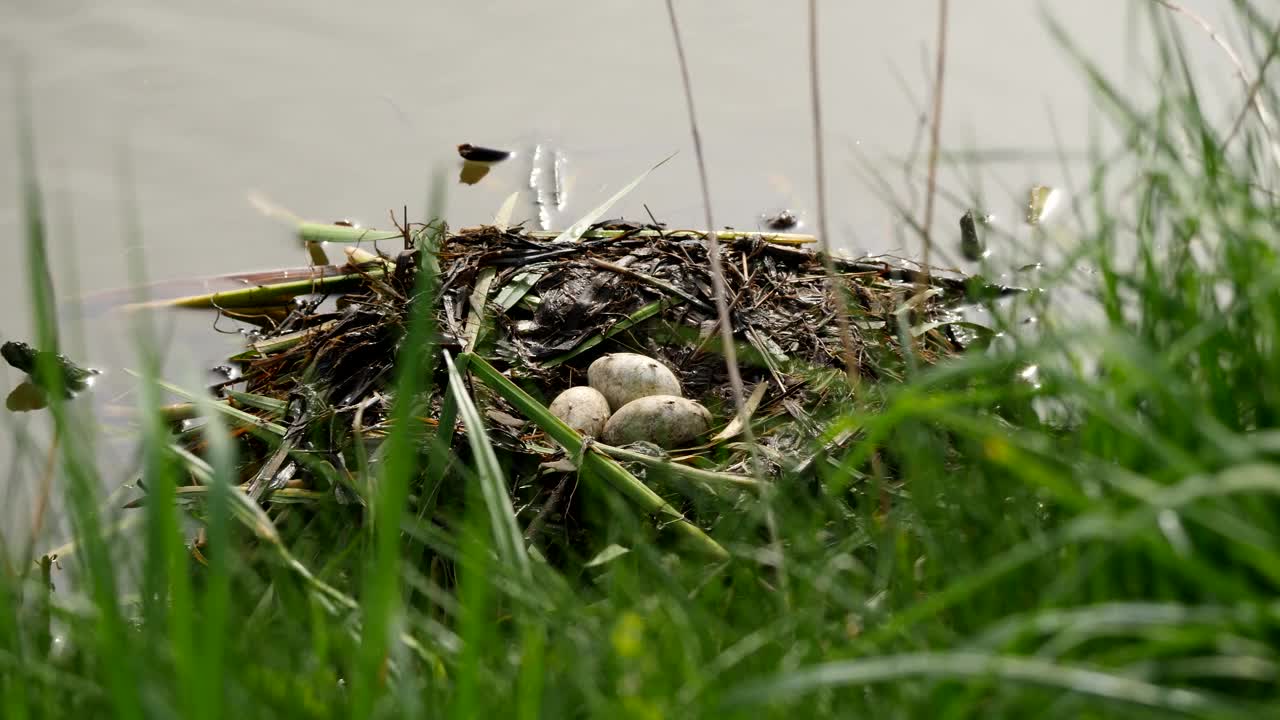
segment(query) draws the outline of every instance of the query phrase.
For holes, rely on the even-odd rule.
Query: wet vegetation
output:
[[[84,403],[66,398],[38,187],[25,157],[27,238],[37,332],[25,371],[45,383],[55,442],[39,484],[63,495],[74,538],[53,557],[32,546],[0,548],[15,561],[0,577],[0,710],[4,717],[412,717],[1269,717],[1280,711],[1280,501],[1280,266],[1277,261],[1280,96],[1262,77],[1280,47],[1280,34],[1242,2],[1239,17],[1263,49],[1238,130],[1209,124],[1168,15],[1152,15],[1163,91],[1153,107],[1136,107],[1080,58],[1096,85],[1098,106],[1123,133],[1123,154],[1097,158],[1073,205],[1078,251],[1045,267],[1036,292],[1020,292],[900,263],[835,261],[836,276],[793,235],[723,234],[720,243],[750,423],[735,422],[737,400],[720,351],[707,246],[699,233],[602,220],[607,204],[559,235],[528,232],[499,217],[491,227],[452,230],[438,220],[383,232],[308,223],[297,228],[304,242],[352,243],[346,261],[293,281],[168,303],[212,307],[262,328],[234,361],[243,372],[209,391],[176,387],[157,375],[157,345],[139,312],[138,419],[143,471],[124,496],[103,497]],[[600,355],[622,349],[662,360],[715,418],[711,433],[693,448],[612,447],[577,434],[546,407]],[[983,308],[991,328],[963,321],[963,305]],[[850,338],[831,319],[847,307]],[[1098,312],[1061,313],[1066,302]]]
[[[835,316],[843,301],[828,291],[822,264],[812,253],[792,247],[813,240],[805,236],[725,232],[720,247],[734,292],[742,376],[750,392],[751,442],[738,418],[715,325],[707,246],[700,233],[605,220],[572,237],[549,238],[517,228],[484,227],[453,233],[440,225],[404,226],[394,259],[351,248],[349,266],[316,272],[327,277],[360,276],[365,282],[336,297],[312,293],[313,300],[292,304],[287,294],[270,293],[277,305],[262,306],[264,293],[289,282],[177,300],[183,306],[201,305],[266,325],[247,350],[232,357],[242,371],[215,389],[231,422],[241,426],[239,479],[252,500],[335,502],[358,512],[372,501],[369,479],[384,460],[396,396],[394,359],[415,351],[457,360],[457,368],[436,362],[413,402],[416,476],[410,478],[409,512],[446,528],[464,515],[465,493],[477,461],[468,445],[480,434],[497,460],[510,497],[503,505],[544,557],[575,557],[578,569],[617,539],[591,530],[590,493],[566,495],[567,485],[578,486],[585,452],[598,454],[607,482],[674,534],[682,534],[717,558],[729,554],[698,528],[713,527],[724,513],[737,514],[747,494],[811,467],[853,440],[850,429],[828,437],[833,408],[848,407],[863,383],[901,382],[910,360],[929,364],[990,338],[946,311],[969,296],[969,286],[957,278],[930,274],[926,292],[901,277],[925,278],[920,271],[882,262],[838,260],[844,291],[856,316],[854,384],[850,385]],[[644,355],[675,372],[675,392],[701,402],[718,421],[716,433],[668,449],[613,447],[575,433],[546,407],[564,390],[588,384],[588,365],[613,351]],[[424,303],[433,330],[425,350],[407,347],[411,314]],[[308,240],[360,241],[370,233],[359,228],[305,226]],[[199,431],[185,431],[184,457],[197,477],[204,441]],[[459,413],[474,404],[479,426]],[[254,308],[233,307],[249,295]],[[630,471],[613,460],[640,463]],[[275,494],[286,486],[306,493]],[[180,418],[199,415],[194,404]]]

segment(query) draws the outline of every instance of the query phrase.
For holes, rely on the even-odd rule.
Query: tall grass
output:
[[[265,522],[237,503],[228,484],[236,463],[219,423],[205,424],[213,448],[209,500],[197,508],[209,539],[198,557],[183,545],[173,491],[178,471],[162,424],[146,424],[144,480],[150,491],[144,544],[134,553],[109,553],[92,466],[70,405],[55,402],[51,416],[63,440],[58,482],[76,531],[78,591],[51,593],[30,557],[0,583],[0,705],[6,718],[51,717],[691,717],[1270,717],[1280,713],[1280,265],[1280,208],[1269,136],[1252,118],[1234,140],[1208,122],[1175,31],[1159,14],[1150,23],[1162,54],[1159,102],[1138,108],[1082,60],[1104,109],[1126,139],[1123,164],[1098,160],[1079,214],[1083,253],[1096,272],[1063,277],[1032,303],[1083,293],[1102,309],[1094,323],[1047,322],[1036,332],[865,393],[859,406],[831,408],[830,430],[857,429],[855,441],[817,461],[808,475],[783,477],[771,505],[785,561],[750,508],[709,530],[734,558],[716,564],[651,543],[640,519],[598,481],[586,512],[626,554],[570,575],[524,551],[485,438],[471,431],[466,487],[431,488],[451,438],[412,435],[413,398],[437,357],[428,312],[415,313],[399,358],[397,430],[361,478],[373,521],[361,525],[356,507],[332,504]],[[34,163],[24,161],[27,238],[41,344],[56,345],[56,326],[41,300],[50,292]],[[467,514],[444,523],[404,512],[409,494],[465,494]],[[456,371],[450,410],[475,429],[471,400]],[[1264,48],[1278,41],[1258,15],[1242,4],[1239,18]],[[142,577],[140,602],[122,601],[120,577]],[[1280,114],[1275,83],[1260,82],[1258,101]],[[153,408],[160,393],[144,371],[142,400]],[[778,612],[779,572],[791,592],[789,611]],[[1040,369],[1035,386],[1018,375],[1032,363]]]

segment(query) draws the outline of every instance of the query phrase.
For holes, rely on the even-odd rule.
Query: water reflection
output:
[[[535,145],[532,157],[528,183],[537,210],[539,225],[542,230],[551,230],[553,225],[552,209],[557,214],[564,212],[568,199],[565,181],[568,159],[564,151],[557,145],[547,142],[540,142]]]

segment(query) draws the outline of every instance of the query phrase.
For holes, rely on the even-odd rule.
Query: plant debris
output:
[[[581,506],[580,494],[564,492],[566,477],[585,470],[602,477],[657,523],[721,558],[725,551],[704,533],[739,498],[791,470],[806,470],[853,434],[823,437],[824,419],[850,397],[837,313],[842,311],[829,286],[821,257],[801,246],[812,237],[727,231],[719,234],[733,324],[757,455],[743,442],[717,330],[708,249],[703,234],[646,223],[609,220],[580,223],[561,234],[487,225],[451,232],[442,226],[406,225],[397,234],[309,223],[299,229],[305,242],[401,238],[401,250],[390,256],[349,248],[349,264],[315,271],[315,293],[305,292],[306,281],[233,291],[232,299],[272,306],[245,351],[231,358],[241,371],[214,388],[227,417],[241,426],[242,484],[250,498],[273,505],[324,502],[361,507],[369,501],[369,479],[391,428],[394,378],[421,273],[429,273],[435,350],[443,356],[415,407],[420,473],[410,487],[414,513],[442,513],[480,463],[469,443],[480,430],[496,453],[519,527],[552,558],[553,547],[572,548],[573,557],[592,557],[607,546],[607,539],[590,537],[591,523],[570,520]],[[928,364],[964,351],[973,333],[953,311],[972,291],[968,279],[891,260],[834,258],[838,284],[848,296],[858,376],[869,382],[899,381],[909,361]],[[581,436],[546,409],[567,388],[585,384],[587,366],[607,352],[634,352],[655,359],[675,372],[686,396],[709,409],[713,425],[700,446],[663,450],[649,443],[615,448]],[[174,301],[183,306],[226,307],[217,294]],[[199,437],[188,430],[183,451],[198,461]],[[473,403],[476,411],[464,425],[460,410]],[[1015,289],[986,288],[997,295]]]
[[[27,379],[14,388],[6,399],[6,408],[15,412],[41,409],[47,406],[48,393],[59,392],[66,398],[71,398],[90,387],[101,371],[97,369],[79,366],[63,355],[45,350],[38,350],[25,342],[17,341],[6,341],[0,348],[0,356],[11,366],[27,374]]]

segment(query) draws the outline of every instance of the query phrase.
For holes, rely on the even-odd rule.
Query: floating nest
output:
[[[851,385],[899,381],[910,354],[926,365],[963,352],[976,337],[953,313],[976,289],[967,279],[887,259],[830,259],[834,275],[804,244],[805,236],[722,232],[719,247],[739,368],[750,415],[751,445],[739,422],[721,340],[709,251],[704,234],[647,224],[604,221],[567,240],[521,228],[480,227],[451,232],[442,227],[415,226],[377,235],[381,245],[400,245],[390,254],[348,249],[349,263],[313,271],[324,281],[263,297],[268,287],[206,296],[207,304],[232,315],[272,318],[233,359],[241,372],[215,388],[226,404],[282,431],[244,434],[244,488],[257,502],[331,502],[358,507],[368,503],[368,477],[392,428],[399,368],[422,368],[412,417],[420,460],[410,491],[418,511],[442,512],[477,470],[469,435],[483,433],[499,458],[518,524],[528,539],[574,547],[589,523],[574,522],[570,486],[593,457],[644,486],[621,489],[643,512],[665,514],[697,535],[716,521],[718,506],[699,502],[699,493],[728,501],[789,473],[803,473],[849,435],[824,434],[828,417],[847,408]],[[609,448],[555,426],[545,410],[557,393],[586,381],[586,366],[607,352],[637,352],[662,362],[676,374],[686,395],[710,409],[714,426],[696,447],[663,450],[653,447]],[[409,347],[411,317],[422,310],[432,326],[425,346]],[[477,412],[484,427],[463,421],[450,378]],[[351,228],[333,228],[344,240],[370,237]]]

